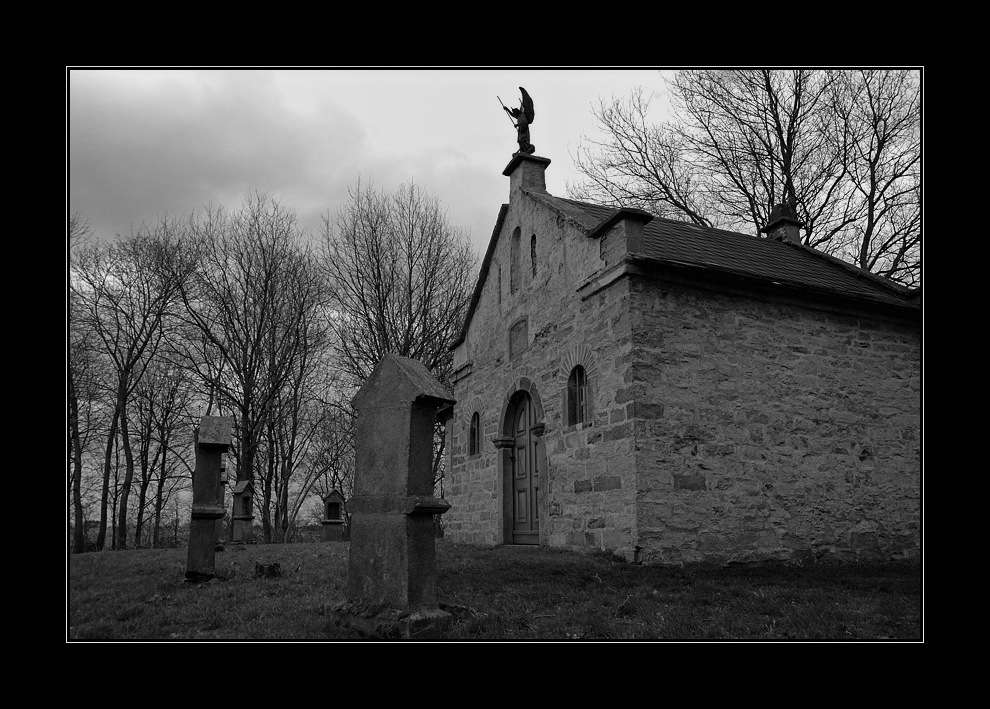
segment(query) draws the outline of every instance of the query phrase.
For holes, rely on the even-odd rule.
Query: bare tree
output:
[[[85,550],[85,524],[82,499],[83,454],[93,430],[90,424],[94,407],[99,391],[99,370],[93,332],[80,326],[80,307],[78,295],[71,286],[71,267],[69,271],[67,314],[68,328],[67,378],[68,427],[70,463],[70,492],[74,523],[73,530],[72,549],[75,554]],[[67,234],[70,255],[89,240],[92,234],[92,227],[77,213],[69,217]]]
[[[137,462],[135,474],[138,485],[134,534],[134,546],[140,548],[147,512],[151,512],[153,546],[157,541],[162,511],[168,501],[162,497],[171,491],[169,477],[181,475],[175,464],[176,448],[182,458],[190,458],[191,437],[179,434],[183,427],[189,431],[193,429],[193,421],[189,411],[192,401],[193,389],[184,371],[164,356],[153,362],[136,388],[131,413],[135,422],[132,430],[136,435],[136,456]]]
[[[210,208],[190,220],[190,230],[200,266],[182,293],[188,332],[173,344],[212,397],[216,395],[231,406],[237,423],[237,479],[254,481],[264,431],[276,415],[281,397],[318,337],[316,316],[325,303],[325,287],[299,231],[295,215],[266,195],[249,195],[239,211],[230,213],[221,208]],[[266,528],[266,541],[270,541],[271,528]]]
[[[601,102],[593,114],[600,124],[606,128],[607,136],[601,140],[585,139],[575,158],[575,166],[585,179],[583,183],[568,186],[572,198],[609,204],[640,207],[660,217],[686,219],[701,226],[713,226],[711,219],[705,215],[710,212],[693,164],[688,159],[689,147],[683,137],[670,126],[651,124],[649,117],[651,100],[639,89],[623,100],[614,99],[608,104]]]
[[[324,214],[322,263],[331,288],[331,326],[334,332],[334,347],[340,365],[355,387],[364,382],[385,353],[418,359],[442,382],[449,385],[452,362],[451,344],[456,339],[470,299],[477,260],[464,233],[450,224],[438,199],[428,194],[414,184],[404,185],[390,195],[359,184],[349,192],[350,200],[334,217]],[[443,428],[437,425],[434,455],[434,480],[439,485],[443,475]]]
[[[329,214],[324,215],[322,263],[332,290],[332,327],[336,336],[335,352],[354,386],[363,383],[384,354],[391,353],[419,360],[443,381],[448,376],[452,358],[449,347],[456,337],[470,298],[476,261],[469,242],[461,231],[450,225],[438,200],[413,184],[401,187],[390,195],[359,184],[349,192],[350,200],[332,220]]]
[[[794,70],[686,70],[677,72],[669,84],[675,116],[670,122],[656,124],[649,119],[649,103],[640,90],[627,99],[614,99],[594,112],[605,137],[580,147],[576,165],[586,179],[569,190],[572,197],[606,203],[638,205],[659,215],[759,235],[773,208],[782,201],[791,205],[805,224],[804,243],[911,286],[916,283],[920,268],[920,220],[914,217],[920,204],[919,170],[920,80],[918,71]]]
[[[97,348],[94,333],[80,326],[77,297],[71,290],[69,296],[69,316],[67,384],[68,422],[70,473],[69,482],[73,524],[73,536],[71,547],[74,553],[80,553],[85,550],[83,487],[84,456],[92,441],[98,436],[101,416],[105,410],[102,393],[105,389],[106,368]]]
[[[921,182],[920,83],[915,72],[904,70],[860,70],[839,73],[834,85],[832,111],[841,130],[837,132],[841,140],[836,151],[843,155],[853,200],[858,207],[857,218],[843,234],[844,240],[837,239],[838,253],[862,268],[911,285],[920,284]]]
[[[308,396],[304,405],[293,404],[287,411],[292,415],[279,418],[272,430],[274,472],[271,484],[276,493],[273,497],[274,506],[270,513],[276,541],[287,541],[305,501],[314,493],[323,494],[327,491],[323,483],[332,479],[343,493],[349,474],[348,459],[352,443],[352,420],[343,403],[338,401],[321,401],[318,396]]]
[[[152,229],[144,227],[137,233],[110,243],[92,243],[77,250],[70,278],[70,288],[78,306],[78,320],[81,327],[91,332],[101,352],[111,364],[113,371],[112,395],[113,406],[105,445],[99,533],[96,544],[102,550],[106,539],[108,505],[112,496],[120,506],[115,514],[116,524],[112,545],[126,547],[127,504],[134,471],[134,461],[128,433],[127,403],[164,336],[166,319],[177,297],[180,281],[189,272],[189,262],[184,257],[174,223],[165,218]],[[119,489],[110,490],[111,472],[116,476],[115,455],[119,439],[125,458],[125,473]]]
[[[90,243],[95,236],[95,232],[89,221],[83,218],[79,212],[75,212],[68,217],[67,224],[67,230],[68,242],[70,253]]]

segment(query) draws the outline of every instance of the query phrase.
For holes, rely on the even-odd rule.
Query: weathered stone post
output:
[[[232,418],[203,416],[195,435],[195,447],[196,461],[193,478],[193,498],[188,549],[186,579],[193,581],[207,580],[215,576],[215,554],[217,542],[217,520],[223,518],[224,510],[222,499],[221,472],[222,459],[231,443]]]
[[[228,479],[226,467],[227,465],[227,454],[222,454],[220,460],[220,472],[218,482],[217,500],[220,507],[225,510],[226,508],[226,487]],[[221,551],[224,546],[224,519],[221,517],[215,521],[216,527],[217,551]]]
[[[351,403],[357,411],[356,450],[353,497],[347,502],[351,518],[349,561],[348,601],[338,607],[338,620],[377,637],[435,637],[452,617],[437,606],[434,516],[448,511],[449,503],[434,496],[432,463],[433,431],[439,408],[449,408],[455,401],[421,362],[404,357],[385,355]]]

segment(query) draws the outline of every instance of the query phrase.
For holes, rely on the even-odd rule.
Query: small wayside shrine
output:
[[[254,487],[252,482],[248,480],[241,480],[236,483],[233,489],[233,506],[231,520],[232,527],[231,540],[235,543],[253,543],[253,503]]]
[[[344,541],[345,514],[344,510],[345,498],[339,490],[333,489],[322,497],[324,513],[324,517],[321,523],[323,541],[330,541],[335,542]]]

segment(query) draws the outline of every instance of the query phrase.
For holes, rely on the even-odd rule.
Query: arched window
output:
[[[472,417],[471,422],[469,436],[469,455],[472,456],[480,453],[480,420],[479,413],[475,412]]]
[[[537,274],[537,265],[536,242],[536,235],[532,234],[530,241],[530,247],[531,265],[532,275],[534,278]]]
[[[574,425],[588,421],[587,395],[588,388],[586,375],[583,367],[579,365],[573,368],[568,379],[567,400],[567,425]]]
[[[509,330],[509,351],[510,359],[513,359],[528,348],[528,322],[526,318],[521,318],[512,325]]]
[[[516,293],[520,286],[521,275],[520,272],[520,239],[521,231],[519,227],[516,227],[512,234],[510,245],[510,294]]]

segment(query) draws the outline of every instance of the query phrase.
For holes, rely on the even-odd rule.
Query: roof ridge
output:
[[[654,215],[654,219],[644,227],[647,231],[660,229],[660,222],[680,227],[696,230],[702,235],[707,232],[758,242],[787,244],[821,259],[826,263],[841,267],[845,271],[870,283],[890,290],[898,296],[910,296],[912,289],[883,276],[871,272],[857,265],[831,255],[814,247],[800,243],[794,244],[718,227],[700,225],[693,222]],[[622,209],[618,207],[558,197],[557,198],[576,205],[602,209]]]

